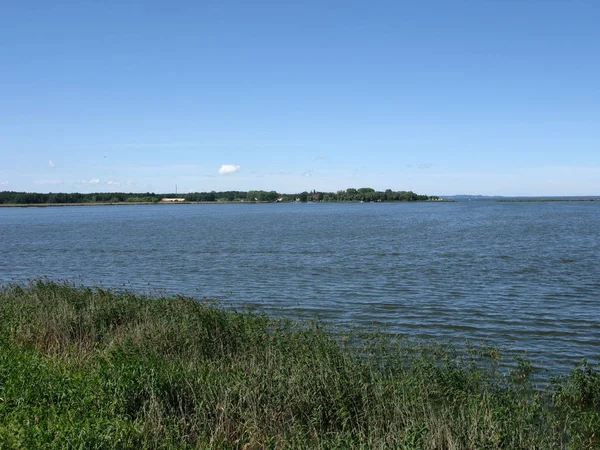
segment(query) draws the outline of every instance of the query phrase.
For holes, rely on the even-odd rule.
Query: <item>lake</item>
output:
[[[131,289],[140,292],[163,292],[221,299],[226,305],[256,309],[279,316],[325,320],[336,326],[398,333],[408,337],[457,343],[485,341],[509,352],[524,352],[539,365],[561,373],[583,358],[597,363],[600,353],[600,202],[504,203],[480,200],[440,203],[172,205],[0,208],[0,283],[20,282],[43,276],[89,285]]]

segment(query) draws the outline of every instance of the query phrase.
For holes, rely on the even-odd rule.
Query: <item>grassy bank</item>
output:
[[[235,449],[289,448],[524,449],[600,448],[600,375],[596,369],[582,366],[541,393],[531,383],[530,366],[524,361],[512,373],[501,373],[497,368],[499,354],[491,348],[459,353],[441,347],[410,345],[372,336],[332,336],[317,325],[304,325],[247,313],[238,313],[186,298],[156,298],[42,282],[26,287],[7,287],[0,293],[0,448],[196,448]]]

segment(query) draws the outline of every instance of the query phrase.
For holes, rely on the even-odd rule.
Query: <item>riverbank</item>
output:
[[[437,345],[410,344],[375,335],[331,334],[318,324],[303,324],[224,309],[210,300],[198,301],[185,297],[158,298],[36,281],[27,287],[5,287],[0,295],[0,448],[409,448],[413,449],[528,448],[597,448],[600,444],[600,373],[592,367],[580,367],[540,392],[528,361],[520,361],[510,373],[498,370],[499,352],[483,347],[462,353]]]
[[[159,201],[161,202],[100,202],[78,203],[43,203],[21,204],[0,204],[0,207],[15,208],[40,207],[54,207],[77,206],[112,206],[135,205],[184,205],[199,204],[206,205],[229,204],[238,204],[242,205],[257,204],[280,204],[301,203],[299,202],[279,202],[257,201],[193,201],[171,202]],[[451,203],[455,201],[444,199],[442,200],[434,200],[400,201],[391,201],[385,203]],[[379,202],[361,202],[357,201],[347,202],[334,202],[312,201],[303,203],[318,203],[370,203],[381,203]]]
[[[210,202],[202,202],[197,202],[99,202],[77,203],[44,203],[22,204],[0,204],[0,207],[11,207],[15,208],[34,207],[54,207],[77,206],[102,206],[145,205],[170,205],[193,204],[245,204],[245,202],[228,201]],[[254,203],[268,203],[266,202],[251,202]]]

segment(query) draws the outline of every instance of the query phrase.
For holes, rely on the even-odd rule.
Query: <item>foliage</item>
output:
[[[283,194],[273,191],[253,190],[249,191],[197,192],[189,193],[183,196],[175,194],[135,193],[91,193],[87,194],[79,193],[36,193],[5,191],[0,192],[0,204],[60,204],[83,203],[154,202],[158,202],[163,198],[183,198],[189,202],[274,202],[278,201],[287,202],[310,202],[315,201],[322,202],[375,202],[436,200],[438,198],[416,194],[411,191],[393,191],[389,189],[385,191],[376,191],[371,188],[365,188],[355,189],[351,188],[344,191],[332,192],[305,192],[294,194]]]
[[[589,365],[576,369],[565,379],[557,380],[552,391],[539,391],[532,382],[531,365],[522,360],[513,375],[498,370],[499,353],[495,349],[473,348],[465,352],[433,344],[413,344],[381,335],[333,334],[318,324],[302,324],[251,313],[237,313],[210,302],[181,297],[155,298],[36,280],[29,286],[9,286],[0,291],[0,448],[203,448],[228,449],[288,448],[525,449],[598,448],[598,370]]]
[[[201,201],[205,202],[220,201],[268,202],[273,202],[277,201],[288,202],[360,202],[419,201],[425,201],[431,199],[428,196],[416,194],[410,191],[393,191],[389,189],[385,191],[376,191],[371,188],[362,188],[358,189],[350,188],[345,191],[331,192],[304,191],[304,192],[292,194],[278,193],[274,191],[252,190],[247,192],[241,191],[236,191],[201,193],[190,193],[185,196],[186,201]]]
[[[157,202],[162,198],[169,195],[161,196],[151,193],[140,194],[107,192],[101,193],[90,193],[86,194],[80,193],[34,193],[22,192],[2,191],[0,194],[0,204],[59,204],[82,203],[107,203],[130,202]]]
[[[160,199],[156,197],[150,196],[135,196],[131,197],[129,197],[125,200],[128,202],[139,203],[156,203],[160,201]]]

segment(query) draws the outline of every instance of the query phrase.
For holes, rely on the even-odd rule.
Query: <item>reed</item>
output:
[[[388,336],[333,333],[317,323],[308,324],[226,309],[213,302],[181,297],[162,298],[37,280],[26,286],[6,286],[0,292],[0,448],[191,448],[240,449],[286,448],[445,449],[570,449],[600,448],[600,372],[586,363],[540,390],[531,365],[522,359],[511,371],[500,369],[500,353],[493,349],[475,347],[459,351],[443,345],[411,343]]]

